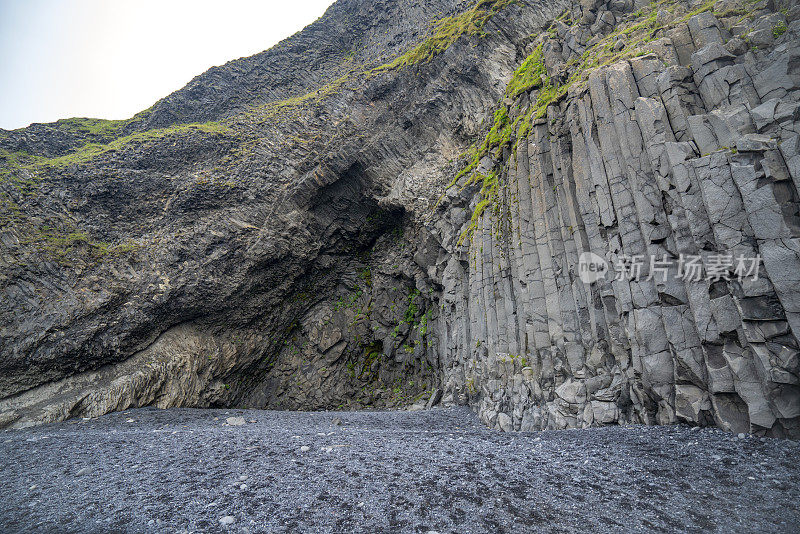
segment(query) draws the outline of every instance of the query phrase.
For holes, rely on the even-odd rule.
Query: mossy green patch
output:
[[[8,151],[0,149],[0,164],[7,169],[22,167],[34,162],[42,158],[32,155],[25,151]]]
[[[40,179],[39,175],[35,172],[28,170],[44,158],[33,156],[22,151],[11,152],[0,149],[0,189],[0,201],[3,207],[7,208],[11,211],[1,213],[0,221],[4,225],[9,223],[21,214],[18,206],[13,202],[10,194],[12,190],[23,197],[35,195],[38,190]]]
[[[413,324],[418,312],[417,298],[419,297],[420,293],[418,289],[414,289],[409,292],[408,298],[408,306],[405,312],[403,321],[410,324]]]
[[[147,143],[168,137],[181,136],[197,132],[212,134],[223,134],[229,132],[229,128],[221,122],[208,122],[206,123],[195,123],[174,125],[169,127],[149,130],[134,133],[117,139],[107,144],[88,143],[76,152],[59,157],[42,160],[38,164],[59,168],[74,164],[83,164],[102,154],[120,150],[131,144],[138,144]]]
[[[377,369],[373,369],[375,362],[379,361],[383,353],[383,343],[380,341],[375,341],[363,347],[364,349],[364,358],[361,364],[359,373],[357,374],[357,378],[362,381],[371,382],[376,381],[378,377]]]
[[[516,69],[506,89],[506,93],[509,97],[514,98],[523,93],[529,91],[535,87],[541,86],[543,82],[542,79],[546,74],[546,70],[544,65],[542,51],[543,46],[541,43],[528,58],[524,60],[520,67]]]
[[[272,102],[258,106],[237,117],[238,120],[251,118],[256,119],[262,123],[267,122],[284,122],[290,120],[300,120],[302,112],[310,109],[341,90],[347,82],[352,80],[354,76],[360,69],[353,68],[332,82],[301,95]]]
[[[89,118],[70,118],[56,121],[53,125],[53,127],[63,132],[81,136],[88,136],[109,138],[118,135],[123,127],[129,123],[129,120],[109,120]]]
[[[42,226],[27,234],[29,235],[23,242],[34,246],[43,254],[61,263],[65,263],[68,257],[75,257],[74,254],[80,254],[82,261],[96,262],[107,256],[119,256],[139,250],[141,245],[132,241],[128,241],[114,245],[91,239],[88,233],[74,228],[70,229],[58,228],[50,226]]]
[[[443,18],[433,23],[433,30],[431,35],[421,43],[415,47],[391,62],[375,68],[374,72],[397,69],[430,62],[433,58],[445,51],[462,36],[480,36],[484,34],[483,29],[487,21],[499,11],[515,2],[515,0],[480,0],[475,6],[461,14]]]
[[[12,173],[25,169],[35,171],[43,167],[62,168],[75,164],[84,164],[103,154],[120,150],[131,144],[144,144],[168,137],[187,135],[194,132],[202,132],[208,134],[223,134],[230,131],[227,125],[219,122],[207,122],[176,125],[168,127],[137,132],[114,140],[106,144],[92,143],[87,143],[77,150],[63,156],[48,158],[30,156],[19,153],[0,153],[0,158],[4,158],[5,172]]]
[[[501,157],[503,148],[509,145],[517,127],[517,121],[511,123],[507,106],[502,106],[495,111],[493,124],[482,143],[477,149],[473,148],[468,152],[469,160],[467,164],[454,178],[447,187],[448,188],[458,184],[465,175],[470,177],[461,185],[462,189],[483,180],[484,183],[480,194],[487,194],[497,189],[492,187],[487,188],[486,179],[496,180],[496,175],[493,171],[488,177],[476,172],[481,159],[491,153],[497,158]],[[441,202],[443,194],[437,203]],[[459,243],[464,240],[460,238]]]
[[[645,54],[646,50],[643,46],[656,38],[658,31],[675,26],[702,12],[713,10],[715,2],[709,1],[683,16],[658,25],[658,13],[660,9],[670,10],[675,4],[674,0],[663,0],[658,2],[653,2],[636,13],[634,20],[624,24],[589,48],[580,57],[572,59],[566,63],[569,75],[563,83],[555,83],[548,75],[544,64],[541,43],[516,69],[506,89],[506,97],[516,98],[523,93],[537,89],[527,109],[511,121],[508,106],[500,104],[494,115],[494,122],[481,144],[471,149],[467,163],[456,175],[448,187],[461,183],[463,187],[482,181],[481,198],[474,211],[468,227],[459,238],[459,243],[472,236],[480,218],[498,199],[498,171],[493,171],[488,177],[477,173],[478,164],[485,155],[493,155],[495,159],[500,159],[504,148],[510,146],[512,142],[527,138],[534,122],[546,116],[548,108],[565,97],[572,88],[584,86],[590,73],[598,68]],[[620,38],[625,38],[625,46],[618,51],[615,45]],[[555,21],[550,28],[551,38],[556,35]]]
[[[497,200],[500,187],[497,170],[493,170],[489,175],[483,175],[479,173],[473,175],[468,183],[482,183],[481,188],[479,192],[481,199],[476,206],[471,217],[469,225],[460,235],[457,244],[460,245],[472,237],[477,227],[479,220],[487,209],[493,207]]]

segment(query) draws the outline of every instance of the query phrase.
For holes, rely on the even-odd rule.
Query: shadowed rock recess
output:
[[[729,431],[800,437],[800,195],[800,8],[791,0],[644,3],[639,0],[480,0],[339,0],[318,21],[268,51],[214,68],[128,121],[69,119],[0,134],[0,426],[25,426],[141,406],[341,409],[470,404],[488,426],[506,431],[569,428],[623,423],[716,425]],[[613,263],[627,255],[670,259],[668,277],[652,276],[646,260],[640,278],[583,282],[578,276],[579,255],[590,251]],[[702,256],[707,275],[721,255],[761,257],[758,276],[738,279],[731,264],[717,279],[678,277],[679,257]]]

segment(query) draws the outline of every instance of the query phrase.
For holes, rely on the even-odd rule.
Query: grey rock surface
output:
[[[315,24],[269,51],[213,69],[129,121],[68,120],[0,134],[0,426],[24,426],[145,406],[348,409],[470,404],[486,425],[508,431],[680,422],[766,436],[800,436],[800,73],[800,26],[788,2],[631,2],[507,1],[437,2],[341,0]],[[579,256],[591,252],[613,265],[628,256],[645,259],[641,278],[583,282],[578,275]],[[719,267],[720,256],[760,258],[754,279],[736,280],[733,265]],[[679,257],[698,256],[699,280],[677,279]],[[648,258],[675,260],[659,280]]]
[[[4,532],[379,532],[601,532],[750,531],[795,532],[800,515],[796,504],[800,494],[800,445],[795,441],[735,436],[716,429],[692,429],[684,425],[667,427],[621,426],[576,430],[510,434],[487,429],[467,407],[418,412],[311,413],[225,410],[147,409],[0,433],[0,529]],[[236,428],[222,425],[226,416],[240,416],[257,422]],[[74,474],[77,466],[91,467],[91,474],[80,478]],[[299,454],[298,443],[310,443],[310,451]],[[334,417],[342,418],[342,426],[333,425]]]
[[[694,3],[675,3],[648,22],[629,14],[622,17],[616,31],[645,42],[663,36],[660,46],[645,45],[609,58],[601,50],[623,50],[614,34],[543,62],[551,81],[564,69],[572,73],[562,97],[544,106],[536,88],[500,106],[499,117],[508,114],[509,142],[486,141],[496,156],[492,165],[468,172],[454,184],[467,192],[472,181],[494,180],[493,188],[471,195],[447,196],[427,223],[452,256],[441,254],[438,265],[444,287],[439,331],[445,356],[445,387],[466,393],[486,424],[498,429],[571,428],[613,423],[669,424],[677,421],[773,436],[799,435],[800,400],[796,308],[799,198],[797,183],[790,170],[800,124],[793,110],[800,94],[800,80],[787,65],[800,59],[800,28],[762,4],[733,3],[711,12]],[[578,257],[591,252],[615,267],[621,259],[638,257],[643,264],[640,277],[622,276],[618,266],[597,282],[580,280]],[[739,43],[725,49],[733,24],[743,21],[768,32],[775,43],[744,53]],[[725,256],[762,259],[750,277],[734,277],[735,262],[713,278],[714,261]],[[567,41],[581,31],[580,23],[534,40],[546,51],[554,40]],[[695,280],[677,277],[681,259],[695,256],[704,273]],[[472,220],[452,224],[446,214],[456,206],[474,211]],[[601,66],[581,72],[581,58],[594,58]],[[667,259],[663,278],[656,275],[653,260]],[[733,18],[726,10],[750,10],[746,18]],[[649,30],[637,35],[633,21]],[[532,117],[529,129],[515,127]]]

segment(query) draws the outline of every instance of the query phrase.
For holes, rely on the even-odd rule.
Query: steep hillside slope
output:
[[[469,402],[489,425],[505,429],[561,428],[625,422],[714,424],[736,431],[797,436],[800,417],[797,332],[800,327],[800,227],[798,223],[800,54],[798,8],[781,1],[635,4],[632,0],[429,2],[340,0],[314,25],[269,51],[213,69],[129,121],[68,120],[0,134],[0,285],[0,424],[23,425],[146,405],[347,408]],[[642,260],[641,275],[581,281],[579,257],[590,251],[617,267],[630,258]],[[729,256],[764,260],[745,274]],[[698,277],[682,277],[689,257],[697,257]]]

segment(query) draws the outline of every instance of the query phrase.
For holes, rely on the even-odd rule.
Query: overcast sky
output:
[[[0,0],[0,129],[22,128],[33,122],[51,122],[61,118],[82,117],[125,119],[150,106],[210,67],[265,50],[311,23],[321,16],[334,0],[98,0]]]

